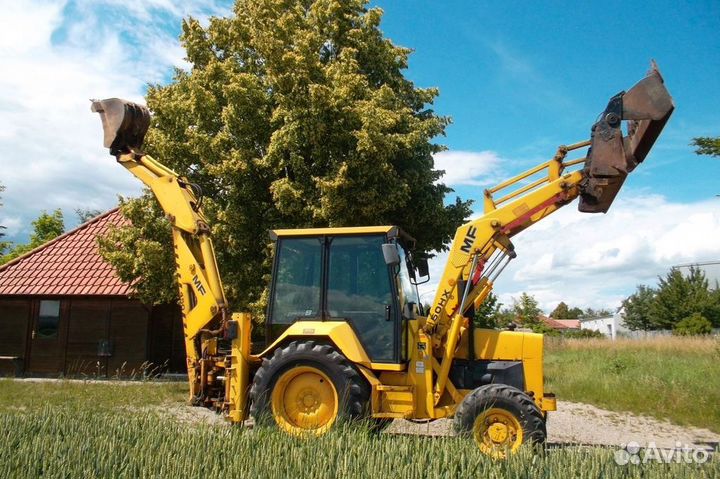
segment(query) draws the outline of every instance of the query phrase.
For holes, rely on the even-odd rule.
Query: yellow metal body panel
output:
[[[250,313],[233,313],[232,318],[238,325],[238,336],[231,341],[230,364],[225,369],[225,396],[227,403],[228,418],[232,422],[240,422],[248,418],[248,403],[247,399],[250,376],[250,335],[252,328],[252,318]]]
[[[474,332],[474,345],[476,357],[486,360],[500,360],[519,361],[523,359],[524,339],[528,333],[511,331],[501,331],[489,329],[476,329]],[[541,337],[543,335],[536,335]]]
[[[557,410],[556,398],[554,394],[545,394],[542,399],[541,410],[545,412],[553,411]]]
[[[226,391],[228,419],[232,422],[240,422],[246,419],[248,415],[248,403],[247,399],[249,383],[249,364],[250,358],[249,353],[251,346],[251,315],[247,313],[234,313],[231,318],[238,323],[238,337],[231,341],[231,348],[230,365],[225,368],[226,379],[225,383]]]
[[[474,333],[475,356],[484,360],[522,361],[526,392],[531,392],[538,407],[543,408],[544,385],[543,368],[543,334],[509,331],[501,331],[485,329],[476,329]]]
[[[308,340],[317,339],[328,339],[335,344],[345,357],[352,362],[373,370],[400,371],[406,368],[404,364],[382,363],[376,363],[372,362],[349,324],[343,321],[298,321],[289,326],[273,343],[256,357],[268,357],[278,346],[293,338]]]

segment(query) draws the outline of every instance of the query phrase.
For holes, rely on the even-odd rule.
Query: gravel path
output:
[[[558,401],[558,410],[550,414],[547,426],[548,432],[548,443],[552,445],[593,445],[623,447],[631,441],[645,446],[652,442],[659,448],[688,447],[702,449],[720,450],[720,435],[707,429],[673,424],[667,421],[626,412],[612,412],[588,404],[565,401]],[[453,435],[452,420],[441,419],[428,423],[414,423],[403,420],[396,420],[385,432],[392,434],[417,434],[433,436],[442,436]],[[229,424],[221,416],[208,409],[183,405],[169,407],[151,407],[155,411],[160,410],[183,422],[223,425]],[[29,382],[52,382],[58,379],[20,379]],[[138,381],[113,381],[113,384],[137,385]],[[108,384],[108,381],[91,381],[83,380],[84,383],[93,382]],[[142,384],[155,385],[164,383],[151,381]]]
[[[587,404],[564,401],[558,401],[558,411],[551,413],[548,422],[548,443],[558,445],[596,445],[621,447],[630,442],[638,442],[642,447],[653,441],[658,448],[671,448],[687,446],[692,448],[715,449],[720,445],[720,435],[706,429],[676,425],[669,422],[625,412],[612,412]],[[388,428],[387,433],[438,435],[452,435],[452,420],[439,420],[431,423],[418,424],[407,421],[396,421]]]

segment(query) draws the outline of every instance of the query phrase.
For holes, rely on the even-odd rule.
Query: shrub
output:
[[[599,331],[586,329],[574,331],[567,331],[562,335],[567,338],[580,339],[585,339],[596,338],[603,339],[607,337]]]
[[[673,334],[676,335],[685,336],[706,335],[712,332],[712,323],[700,313],[693,313],[693,314],[683,319],[676,324],[673,329]]]
[[[531,328],[532,332],[537,333],[543,334],[546,336],[560,336],[561,333],[557,330],[552,328],[544,323],[540,322],[540,323],[532,325]]]

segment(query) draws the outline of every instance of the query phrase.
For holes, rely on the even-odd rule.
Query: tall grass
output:
[[[567,477],[588,478],[717,476],[720,472],[717,463],[698,465],[673,464],[667,465],[617,466],[613,460],[613,451],[603,449],[581,450],[576,449],[552,450],[536,457],[528,448],[504,462],[497,462],[481,455],[470,439],[375,435],[365,428],[347,425],[321,438],[297,439],[270,429],[245,430],[241,428],[182,424],[156,414],[132,416],[102,413],[85,413],[72,409],[56,410],[47,406],[34,414],[0,413],[0,477],[15,478],[35,477],[62,478],[100,477],[267,478],[454,478],[481,477],[550,478]]]
[[[645,339],[619,339],[615,341],[600,339],[548,340],[545,367],[548,389],[556,393],[559,398],[595,404],[613,410],[634,412],[670,420],[678,424],[704,427],[720,433],[720,344],[716,337],[694,338],[665,336]]]
[[[439,478],[498,477],[527,478],[718,477],[720,468],[716,461],[702,465],[672,464],[616,465],[611,449],[550,449],[538,456],[527,448],[504,462],[498,462],[481,455],[471,439],[455,437],[434,438],[415,436],[376,435],[363,425],[347,424],[320,438],[297,439],[268,428],[247,429],[220,425],[196,424],[173,414],[185,397],[184,384],[160,384],[144,383],[133,385],[67,383],[36,383],[0,381],[0,478],[103,478],[107,477],[130,478],[288,478]]]

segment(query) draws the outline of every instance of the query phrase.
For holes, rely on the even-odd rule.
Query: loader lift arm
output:
[[[423,329],[433,348],[433,354],[438,360],[434,365],[436,376],[433,393],[436,406],[448,384],[448,376],[462,332],[467,321],[465,316],[472,307],[478,308],[489,294],[497,277],[516,255],[511,238],[581,196],[578,210],[591,213],[607,211],[628,174],[645,158],[675,108],[654,61],[647,76],[628,91],[615,95],[592,128],[591,139],[559,148],[552,159],[485,191],[483,215],[457,228],[445,268]],[[567,153],[589,147],[586,156],[566,161]],[[622,133],[623,120],[626,124],[627,134]],[[494,195],[505,191],[511,191],[498,198]]]

